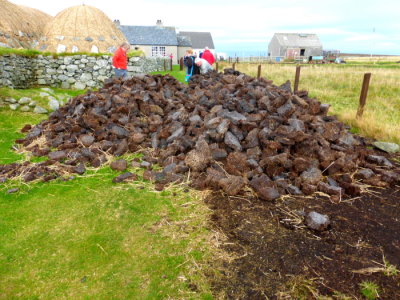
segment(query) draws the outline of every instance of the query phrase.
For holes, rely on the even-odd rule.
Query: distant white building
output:
[[[216,59],[219,60],[226,60],[228,59],[228,55],[226,53],[222,52],[217,52],[216,55]]]
[[[323,56],[323,49],[322,44],[316,34],[290,33],[275,33],[269,44],[268,49],[268,56],[273,57],[279,57],[290,58],[301,57],[308,58],[311,56]]]
[[[173,58],[173,63],[177,64],[178,48],[178,42],[176,34],[175,27],[171,27],[163,26],[161,20],[157,20],[156,26],[133,26],[119,25],[119,27],[123,33],[133,49],[138,48],[142,50],[147,57],[169,57],[171,54]]]

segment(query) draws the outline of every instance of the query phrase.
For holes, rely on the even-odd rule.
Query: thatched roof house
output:
[[[96,53],[101,52],[112,52],[122,43],[127,40],[122,33],[108,17],[100,10],[94,7],[86,5],[80,5],[65,9],[56,15],[52,21],[46,25],[45,34],[40,44],[40,50],[55,52],[92,52]]]
[[[39,36],[43,36],[45,27],[53,18],[53,17],[37,9],[32,8],[21,5],[18,5],[21,9],[25,11],[26,15],[27,15],[26,20],[28,20],[28,24],[32,31],[39,35]]]
[[[25,48],[29,48],[33,47],[43,33],[45,24],[50,21],[52,17],[38,10],[23,6],[16,5],[5,0],[0,0],[0,46],[12,47],[17,48],[21,47]]]

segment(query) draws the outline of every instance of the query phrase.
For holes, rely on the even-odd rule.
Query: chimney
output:
[[[161,20],[157,20],[156,25],[156,26],[161,27],[163,27],[163,24]]]

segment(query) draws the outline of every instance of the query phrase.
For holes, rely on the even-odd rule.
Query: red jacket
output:
[[[113,66],[116,68],[126,70],[127,68],[127,57],[126,52],[123,48],[119,47],[115,52],[113,58]]]
[[[215,60],[214,56],[210,50],[205,50],[201,58],[205,59],[211,66],[215,61]]]

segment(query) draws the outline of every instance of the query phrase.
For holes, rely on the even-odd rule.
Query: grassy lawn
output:
[[[201,265],[205,254],[204,246],[207,235],[203,222],[202,204],[198,199],[178,189],[157,193],[151,191],[151,186],[143,183],[124,185],[111,184],[111,180],[116,174],[107,168],[67,182],[58,181],[47,184],[41,183],[21,187],[21,193],[8,195],[4,191],[19,184],[11,183],[1,189],[2,198],[0,202],[0,297],[5,299],[16,298],[42,299],[67,298],[80,299],[84,298],[107,299],[159,299],[183,297],[207,298],[208,289],[195,266]],[[196,294],[188,288],[192,285],[196,286]]]
[[[198,193],[175,186],[161,192],[155,191],[153,185],[142,180],[127,184],[114,184],[111,179],[120,174],[106,166],[98,170],[92,169],[85,174],[69,181],[58,180],[47,183],[40,182],[27,184],[16,180],[0,184],[0,299],[169,299],[212,299],[209,287],[203,275],[206,263],[211,257],[209,242],[210,235],[205,224],[208,212]],[[21,137],[20,128],[27,123],[34,124],[47,117],[30,113],[14,112],[1,107],[0,112],[0,164],[26,159],[10,150],[15,139]],[[15,187],[20,189],[17,193],[7,194],[8,190]],[[140,169],[129,169],[140,175]]]
[[[337,115],[340,120],[353,127],[358,133],[384,141],[389,141],[400,143],[400,85],[400,64],[386,61],[374,63],[366,61],[351,61],[350,63],[342,65],[331,64],[325,65],[302,65],[299,89],[308,90],[311,97],[316,97],[320,102],[331,104],[330,113]],[[279,85],[290,79],[294,83],[295,64],[263,64],[261,76],[273,80],[275,85]],[[356,120],[355,116],[357,111],[363,76],[367,71],[372,73],[367,102],[362,120]],[[257,76],[257,70],[258,64],[240,63],[236,65],[236,69],[252,76]],[[227,63],[220,63],[220,69],[233,66]]]
[[[182,71],[180,71],[180,66],[178,65],[173,65],[172,71],[154,72],[150,74],[160,74],[164,75],[168,74],[175,77],[178,80],[184,83],[185,83],[185,69]]]
[[[25,113],[13,111],[3,107],[0,110],[0,164],[6,164],[11,163],[18,160],[22,160],[24,157],[11,150],[15,140],[23,136],[23,134],[19,132],[19,129],[23,127],[26,123],[34,124],[38,123],[42,120],[47,118],[47,115],[41,115],[30,113]]]

